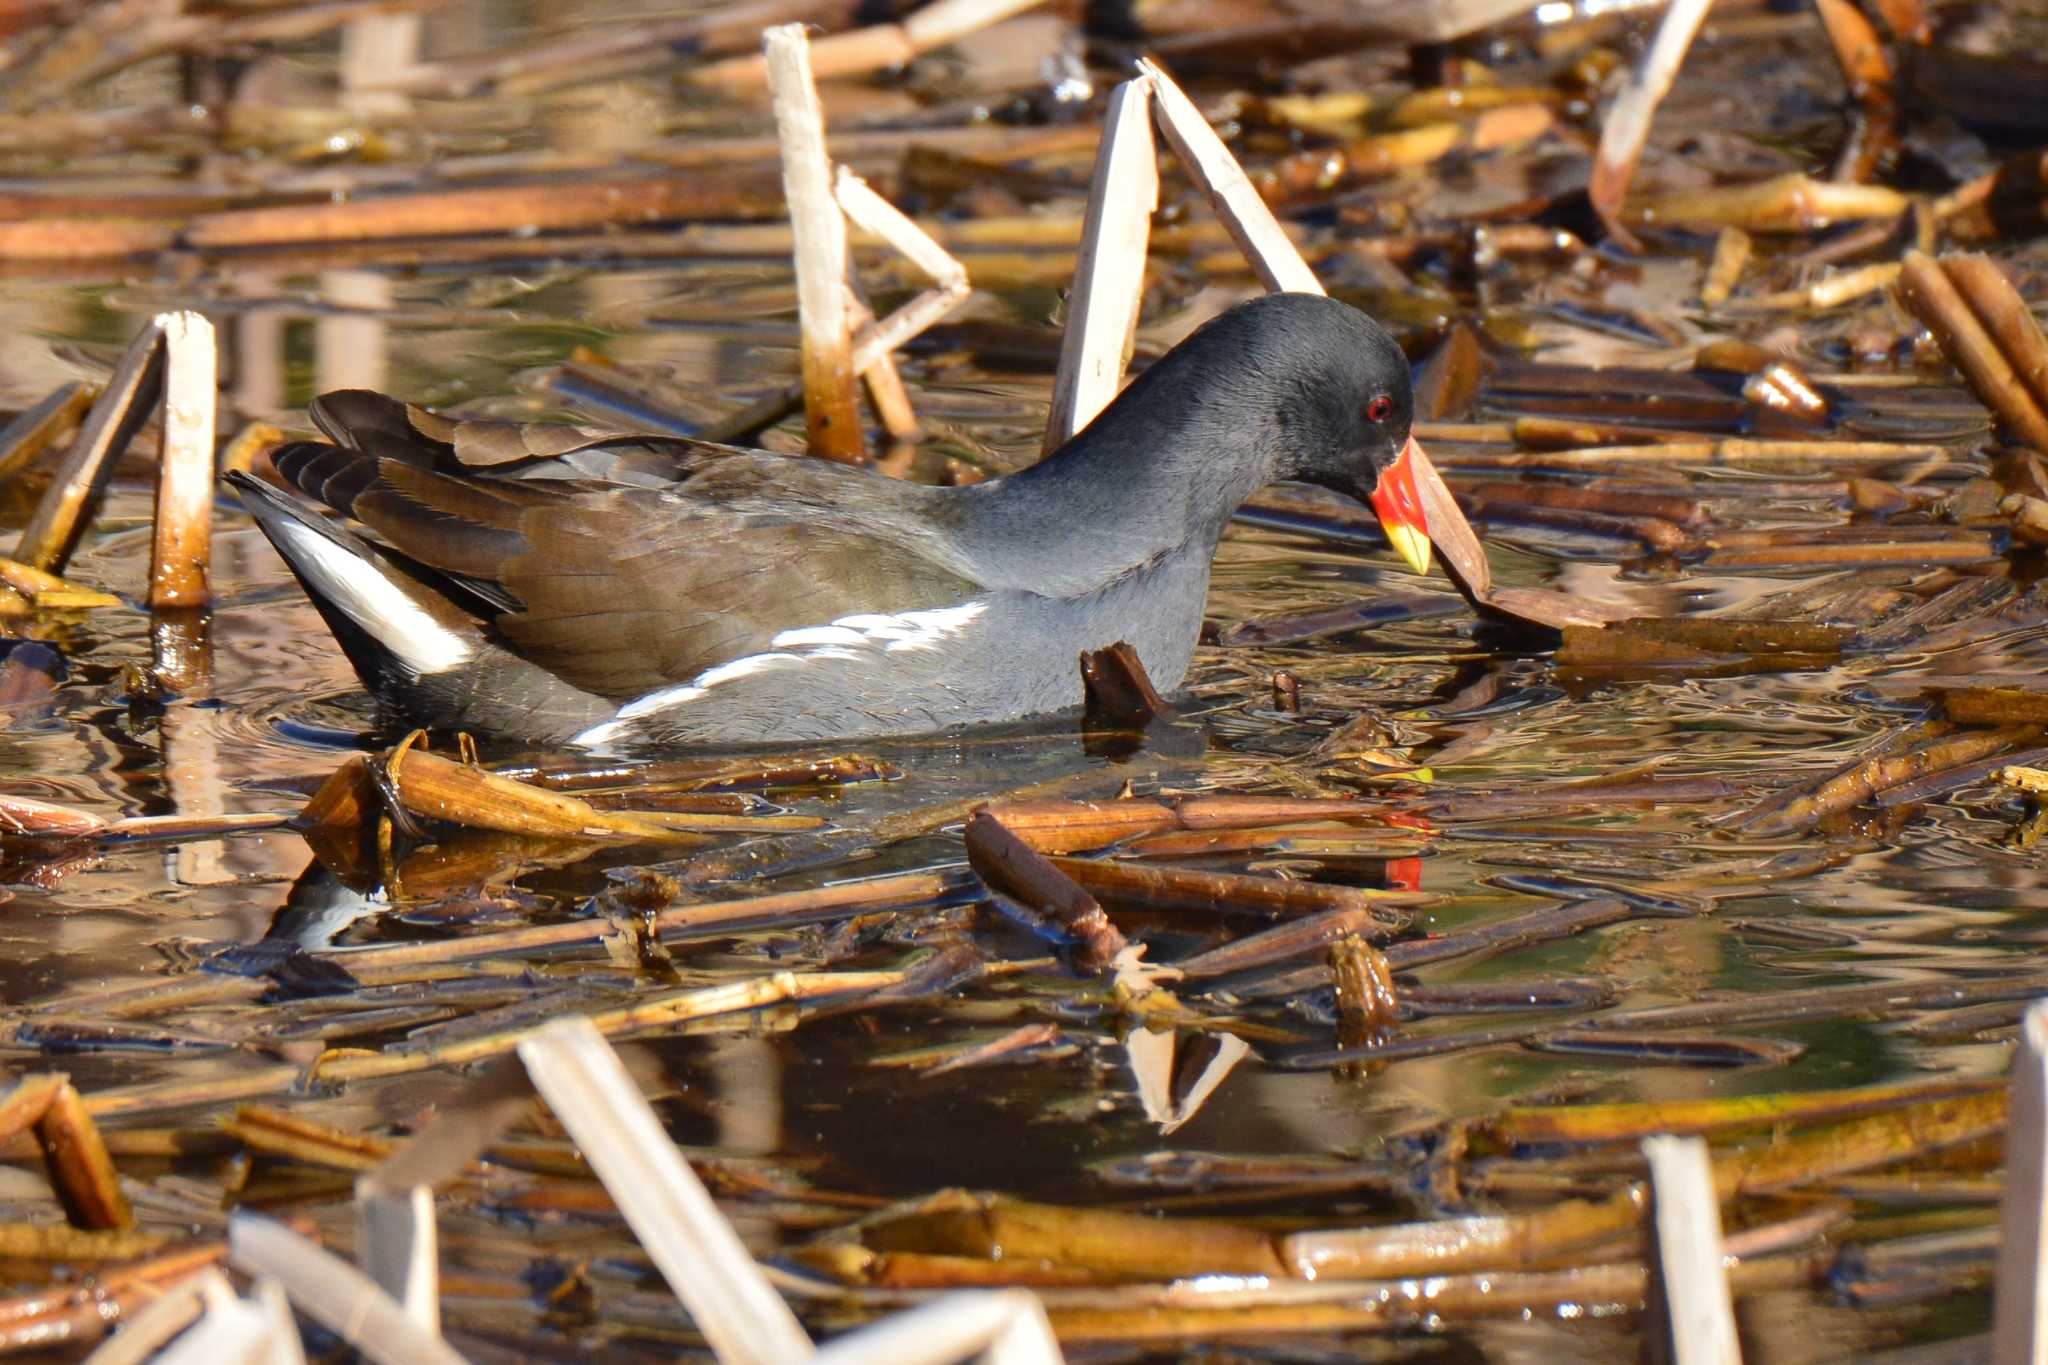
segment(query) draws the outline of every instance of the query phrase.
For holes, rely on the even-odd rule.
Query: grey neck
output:
[[[1271,481],[1272,432],[1240,407],[1226,414],[1217,395],[1177,393],[1176,375],[1154,372],[1134,383],[1082,433],[1043,461],[1018,473],[959,490],[956,527],[961,543],[982,570],[1038,592],[1065,595],[1091,590],[1136,569],[1191,554],[1209,559],[1231,514],[1252,494]],[[1168,389],[1144,402],[1141,387]],[[1244,433],[1228,443],[1220,433]]]

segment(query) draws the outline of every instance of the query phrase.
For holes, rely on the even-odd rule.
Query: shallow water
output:
[[[1918,652],[1905,643],[1817,670],[1712,678],[1676,668],[1602,678],[1561,670],[1547,650],[1502,651],[1437,576],[1418,583],[1377,554],[1239,526],[1219,554],[1208,614],[1220,627],[1392,592],[1447,604],[1384,627],[1284,647],[1204,646],[1188,724],[1132,756],[1096,757],[1064,723],[1021,738],[860,747],[897,765],[899,781],[777,799],[851,830],[912,808],[1056,781],[1066,795],[1218,789],[1320,793],[1531,792],[1651,766],[1657,779],[1725,778],[1726,797],[1448,822],[1415,844],[1421,888],[1439,896],[1415,927],[1432,933],[1646,881],[1681,908],[1555,942],[1419,968],[1403,979],[1434,986],[1564,976],[1607,982],[1614,1010],[1853,983],[1973,979],[2033,965],[2047,896],[2039,853],[2009,844],[2020,803],[1985,783],[1921,805],[1900,827],[1744,839],[1708,823],[1770,789],[1826,774],[1927,714],[1923,683],[2037,674],[2048,652],[2043,626]],[[2017,1009],[1955,1032],[1929,1026],[1938,1011],[1721,1029],[1786,1048],[1779,1065],[1711,1066],[1547,1053],[1509,1044],[1388,1062],[1363,1078],[1280,1066],[1288,1045],[1241,1063],[1170,1137],[1143,1111],[1114,1019],[1050,966],[889,1009],[813,1017],[782,1009],[635,1044],[632,1059],[683,1144],[808,1164],[817,1187],[904,1198],[954,1184],[1058,1202],[1139,1201],[1127,1163],[1155,1151],[1344,1157],[1400,1168],[1412,1137],[1515,1100],[1674,1099],[2000,1073]],[[712,415],[773,391],[794,368],[791,289],[780,261],[710,261],[211,274],[194,286],[166,278],[0,278],[0,406],[26,405],[68,374],[65,345],[117,343],[160,306],[201,306],[222,328],[226,380],[244,416],[288,414],[322,389],[362,384],[435,405],[534,415],[563,410],[532,381],[582,345],[618,362],[655,367]],[[0,786],[107,815],[287,809],[373,727],[346,664],[262,537],[230,510],[216,531],[211,685],[161,705],[137,697],[123,671],[150,661],[150,618],[133,605],[147,566],[149,492],[139,467],[118,481],[70,575],[124,595],[131,605],[51,627],[73,671],[51,702],[0,729]],[[10,866],[0,990],[15,1008],[75,995],[292,928],[285,897],[311,895],[315,860],[299,835],[278,832],[179,847],[121,846],[67,867]],[[1745,613],[1773,594],[1847,570],[1737,574],[1641,561],[1608,541],[1510,528],[1493,543],[1496,575],[1655,615]],[[1861,1309],[1829,1296],[1778,1292],[1743,1305],[1753,1359],[1822,1360],[1895,1342],[1982,1330],[1981,1296]],[[1034,457],[1047,378],[973,368],[941,357],[909,365],[918,409],[948,451],[1001,469]],[[424,905],[373,900],[340,941],[432,936],[573,914],[630,852],[527,873],[484,894]],[[1373,1344],[1247,1347],[1240,1358],[1554,1358],[1558,1351],[1633,1352],[1633,1325],[1565,1316]],[[83,1090],[234,1075],[302,1055],[269,1038],[217,1050],[67,1050],[0,1042],[17,1069],[62,1066]],[[961,905],[876,922],[833,950],[833,966],[879,966],[970,929],[991,955],[1032,959],[1045,945],[986,905]],[[1846,425],[1867,438],[1951,438],[1966,461],[1982,412],[1943,379],[1916,390],[1863,389]],[[450,1093],[460,1077],[441,1070],[279,1101],[347,1129],[407,1125]],[[931,1076],[874,1063],[896,1052],[989,1036],[1040,1018],[1059,1022],[1070,1050],[1020,1065]],[[734,935],[677,948],[683,979],[722,980],[820,956],[821,929]],[[522,1017],[630,995],[649,984],[587,952],[533,964]],[[1316,743],[1367,707],[1382,711],[1430,786],[1312,757]],[[533,1254],[575,1255],[589,1239],[573,1220],[549,1215],[524,1228],[470,1211],[457,1224],[450,1259],[497,1263],[507,1230]],[[957,837],[938,833],[759,883],[774,888],[964,862]],[[1826,498],[1739,496],[1709,504],[1735,529],[1837,523],[1844,517]],[[1260,925],[1159,915],[1127,922],[1165,961]],[[1389,858],[1296,855],[1257,865],[1329,880],[1384,881]],[[1337,1223],[1385,1215],[1390,1203],[1350,1194],[1252,1206]],[[1326,1047],[1329,1021],[1316,1005],[1246,1011]],[[1042,320],[1043,290],[977,299],[981,317]],[[1828,849],[1840,860],[1781,880],[1757,875],[1774,854]],[[1402,1039],[1458,1036],[1492,1021],[1451,1014],[1409,1025]],[[590,1329],[623,1356],[641,1349],[621,1308]],[[1274,669],[1300,679],[1303,714],[1273,709]],[[25,522],[31,500],[0,489],[0,533]],[[744,1228],[763,1250],[798,1235],[767,1217]],[[1156,311],[1174,315],[1198,289],[1182,276]],[[153,1123],[205,1123],[217,1107],[151,1114]],[[1490,396],[1475,419],[1541,410]],[[397,1026],[344,1042],[372,1047],[408,1036]],[[1583,352],[1650,362],[1580,334]],[[1490,677],[1490,700],[1456,701]]]

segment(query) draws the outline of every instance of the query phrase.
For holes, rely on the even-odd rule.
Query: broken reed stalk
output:
[[[1210,201],[1231,238],[1269,291],[1323,294],[1325,290],[1228,148],[1196,107],[1162,67],[1148,58],[1136,63],[1140,72],[1152,80],[1152,105],[1160,127],[1185,168]]]
[[[1815,4],[1853,98],[1868,107],[1888,105],[1894,72],[1890,58],[1870,21],[1851,0],[1815,0]]]
[[[2048,363],[2048,346],[2044,346],[2037,325],[2029,334],[2012,315],[2006,296],[2013,292],[1994,267],[1965,267],[1960,279],[1945,257],[1941,261],[1915,250],[1904,257],[1898,288],[1900,302],[1933,333],[1947,358],[1961,371],[1977,396],[2015,437],[2037,450],[2048,451],[2048,406],[2035,397],[2034,386],[2048,386],[2048,376],[2039,373]],[[2021,348],[2020,355],[2007,352],[2000,340],[2010,340]],[[2022,371],[2032,371],[2033,385],[2021,379]],[[1994,324],[2005,336],[1993,337]],[[1960,286],[1968,281],[1968,298]]]
[[[1727,438],[1718,440],[1678,440],[1639,445],[1596,446],[1577,449],[1518,451],[1514,452],[1466,451],[1457,454],[1451,468],[1490,469],[1664,465],[1726,466],[1744,468],[1780,465],[1880,464],[1947,456],[1944,448],[1938,445],[1879,441],[1845,441]]]
[[[1158,170],[1150,117],[1153,82],[1147,75],[1118,84],[1108,102],[1084,223],[1042,449],[1049,455],[1085,426],[1117,395],[1127,363],[1143,292],[1150,221],[1158,200]]]
[[[0,480],[8,479],[27,466],[46,450],[75,434],[82,420],[99,393],[99,386],[82,381],[73,381],[60,386],[0,429]]]
[[[88,1357],[96,1365],[141,1365],[158,1358],[156,1352],[198,1319],[205,1309],[203,1291],[220,1273],[210,1267],[169,1286],[135,1312],[128,1312],[115,1295],[108,1295],[115,1312],[111,1315],[119,1327],[118,1340]]]
[[[1041,853],[1069,853],[1099,848],[1129,837],[1165,831],[1233,830],[1314,821],[1355,819],[1383,814],[1385,804],[1345,798],[1306,798],[1220,795],[1179,797],[1168,800],[1133,797],[1094,801],[1053,798],[1004,800],[985,807],[1014,835]]]
[[[157,314],[152,323],[163,335],[165,352],[158,481],[148,602],[153,609],[205,607],[209,602],[210,520],[215,480],[214,442],[217,395],[217,351],[213,324],[195,312]]]
[[[909,394],[892,355],[884,350],[867,365],[860,365],[857,336],[872,333],[876,319],[867,303],[850,279],[848,285],[848,317],[856,329],[855,368],[867,391],[870,406],[888,437],[897,442],[912,442],[919,438],[921,431]]]
[[[1674,0],[1660,23],[1652,45],[1605,118],[1588,189],[1590,203],[1612,236],[1630,250],[1641,250],[1641,244],[1622,222],[1622,206],[1657,107],[1669,90],[1713,0]]]
[[[919,225],[843,165],[838,170],[834,184],[834,197],[844,215],[855,226],[882,239],[909,259],[935,285],[892,312],[886,319],[862,327],[855,337],[852,362],[856,372],[864,374],[882,357],[894,351],[954,310],[971,293],[967,269]]]
[[[658,222],[766,218],[780,206],[777,181],[770,173],[748,169],[717,177],[649,176],[595,182],[553,183],[370,196],[339,202],[226,210],[193,218],[184,233],[188,245],[204,249],[293,246],[316,243],[385,242],[400,238],[475,236],[503,237],[510,232],[550,232]]]
[[[1416,444],[1410,444],[1408,457],[1432,543],[1439,550],[1447,574],[1478,605],[1550,628],[1602,625],[1626,613],[1584,598],[1541,589],[1495,588],[1483,545],[1435,465]]]
[[[1424,166],[1460,153],[1477,154],[1527,143],[1557,126],[1557,115],[1546,103],[1526,102],[1491,108],[1469,121],[1444,121],[1369,135],[1336,146],[1291,153],[1263,167],[1257,182],[1268,202],[1284,204],[1303,200],[1327,201],[1335,191],[1374,178],[1389,176],[1405,168]],[[1513,233],[1489,232],[1495,250],[1500,250],[1503,236],[1512,242]],[[1544,249],[1556,248],[1560,239],[1552,235]]]
[[[1782,1128],[1792,1124],[1852,1119],[1869,1113],[1925,1101],[1993,1090],[2001,1083],[1991,1079],[1960,1078],[1953,1080],[1689,1100],[1511,1106],[1484,1121],[1473,1134],[1485,1149],[1629,1141],[1662,1134],[1689,1135]]]
[[[356,1256],[365,1274],[401,1304],[406,1314],[421,1331],[438,1336],[441,1329],[438,1266],[438,1234],[433,1191],[427,1184],[394,1185],[373,1174],[360,1177],[355,1186]]]
[[[772,1287],[667,1134],[663,1124],[604,1038],[586,1018],[559,1018],[534,1031],[519,1044],[518,1053],[534,1083],[615,1200],[633,1230],[720,1360],[738,1365],[771,1365],[814,1358],[811,1342],[782,1298]]]
[[[790,24],[768,29],[763,36],[767,73],[782,152],[783,183],[793,232],[808,447],[812,454],[848,463],[861,463],[866,455],[858,412],[847,289],[848,253],[846,220],[833,193],[832,172],[825,148],[823,112],[812,76],[808,38],[802,24]]]
[[[2048,1001],[2032,1005],[2024,1015],[2012,1075],[2012,1110],[2005,1143],[2005,1186],[2001,1207],[1994,1302],[1993,1358],[1999,1361],[2038,1361],[2048,1355],[2048,1218]]]
[[[1278,1238],[1279,1255],[1292,1274],[1304,1277],[1350,1279],[1417,1273],[1435,1274],[1525,1263],[1531,1259],[1625,1234],[1640,1226],[1644,1190],[1634,1182],[1613,1197],[1599,1201],[1572,1199],[1533,1212],[1364,1228],[1293,1233]],[[1902,1160],[1913,1154],[1980,1139],[1999,1132],[2006,1120],[2007,1098],[2001,1090],[1928,1102],[1715,1157],[1712,1163],[1717,1199],[1810,1186],[1834,1176]]]
[[[92,1343],[118,1324],[131,1347],[107,1347],[106,1365],[141,1365],[154,1345],[171,1337],[199,1313],[196,1301],[187,1313],[168,1312],[169,1326],[151,1316],[152,1306],[182,1293],[182,1286],[225,1258],[227,1247],[221,1240],[183,1246],[130,1265],[104,1268],[67,1291],[41,1287],[0,1304],[0,1352],[48,1350],[59,1345],[77,1347]],[[146,1333],[130,1338],[148,1319],[152,1324]]]
[[[943,876],[919,873],[844,883],[818,889],[686,905],[659,912],[649,921],[648,932],[658,936],[736,931],[739,927],[840,917],[932,902],[956,888]],[[596,943],[608,929],[599,921],[583,920],[478,933],[455,939],[328,950],[320,955],[357,973],[369,967],[392,967],[467,960],[504,953],[525,952]]]
[[[948,44],[1039,3],[1043,0],[937,0],[905,17],[901,22],[872,24],[821,38],[814,46],[816,73],[829,77],[845,76],[905,65],[923,52]],[[693,83],[737,88],[759,84],[765,76],[773,83],[772,60],[765,71],[761,55],[737,56],[697,68],[688,75]]]
[[[1112,903],[1149,908],[1239,914],[1274,919],[1327,911],[1358,909],[1373,913],[1377,924],[1366,936],[1383,939],[1406,925],[1406,916],[1394,907],[1434,902],[1434,895],[1287,880],[1277,877],[1230,873],[1053,855],[1047,861],[1090,893]]]
[[[1826,227],[1836,222],[1897,217],[1908,212],[1914,201],[1901,191],[1886,186],[1819,180],[1795,172],[1758,182],[1674,191],[1653,199],[1636,201],[1625,208],[1625,216],[1637,225],[1656,224],[1700,229],[1733,226],[1753,232],[1800,233]]]
[[[480,829],[545,838],[628,839],[684,845],[709,841],[691,827],[730,828],[753,817],[601,810],[578,797],[543,789],[406,745],[387,755],[347,758],[308,801],[295,822],[302,828],[359,829],[372,822],[387,797],[404,811],[420,817]],[[801,828],[815,827],[815,821],[804,820]]]
[[[116,460],[150,416],[161,391],[163,372],[162,331],[152,320],[133,341],[81,425],[71,447],[11,557],[46,572],[59,573],[64,569],[109,478]]]
[[[809,1358],[813,1365],[893,1365],[926,1360],[980,1360],[992,1365],[1062,1365],[1065,1359],[1044,1305],[1036,1294],[1021,1289],[951,1292],[831,1341]]]
[[[1817,783],[1788,793],[1775,793],[1730,822],[1729,828],[1754,836],[1772,837],[1805,831],[1829,815],[1858,806],[1885,789],[1958,764],[1976,762],[2017,746],[2026,736],[2026,730],[2014,729],[1968,731],[1937,739],[1903,753],[1883,753],[1850,764]]]
[[[983,809],[969,819],[963,836],[972,869],[991,887],[1056,920],[1077,942],[1074,965],[1083,972],[1098,973],[1109,968],[1128,944],[1096,900],[1042,854],[1020,839],[991,810]]]
[[[1668,1339],[1668,1358],[1678,1365],[1741,1365],[1728,1278],[1724,1267],[1719,1207],[1707,1145],[1701,1138],[1658,1136],[1644,1139],[1641,1146],[1649,1171],[1657,1254],[1652,1282]]]
[[[249,1275],[275,1277],[295,1306],[382,1365],[464,1365],[463,1359],[437,1335],[423,1330],[394,1299],[353,1266],[268,1217],[237,1211],[229,1220],[230,1261]]]
[[[74,610],[95,609],[120,605],[117,597],[91,589],[10,559],[0,558],[0,584],[27,599],[33,607],[43,610]]]
[[[655,996],[636,1003],[598,1010],[585,1016],[605,1034],[678,1027],[722,1015],[838,997],[857,996],[902,987],[911,977],[907,971],[781,972],[710,987]],[[243,1099],[286,1091],[308,1080],[308,1067],[283,1063],[197,1083],[185,1078],[112,1088],[85,1098],[86,1109],[96,1117],[149,1111],[169,1104],[192,1105]],[[317,1060],[310,1071],[315,1079],[338,1084],[415,1073],[441,1066],[459,1066],[504,1055],[536,1031],[531,1027],[518,1027],[414,1050],[329,1055]],[[87,1233],[37,1227],[35,1233],[61,1232],[92,1247],[117,1236],[134,1238],[132,1234]],[[5,1225],[0,1225],[0,1256],[11,1255],[5,1236]],[[139,1254],[139,1250],[99,1254]]]
[[[1121,639],[1106,648],[1081,652],[1078,662],[1084,689],[1084,731],[1141,732],[1156,720],[1173,718],[1177,710],[1158,693],[1134,648]]]
[[[134,1216],[110,1156],[77,1090],[67,1081],[60,1082],[34,1127],[53,1185],[73,1227],[89,1231],[124,1231],[134,1228]]]
[[[1389,961],[1357,932],[1345,934],[1330,945],[1327,956],[1334,983],[1338,1046],[1342,1049],[1368,1049],[1385,1040],[1397,1025],[1399,1014],[1398,996]]]
[[[1335,943],[1379,931],[1370,913],[1353,909],[1323,912],[1231,940],[1209,950],[1170,964],[1182,978],[1195,980],[1226,975],[1312,954],[1326,956]]]

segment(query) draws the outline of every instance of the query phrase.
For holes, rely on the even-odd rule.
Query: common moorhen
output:
[[[824,461],[559,425],[453,421],[372,393],[343,390],[315,400],[311,416],[331,441],[284,446],[273,461],[290,485],[368,528],[376,543],[246,474],[228,476],[327,622],[368,688],[404,720],[539,743],[705,745],[907,735],[1012,720],[1080,704],[1079,653],[1128,640],[1162,691],[1181,684],[1198,637],[1213,553],[1228,518],[1249,495],[1274,480],[1304,480],[1370,500],[1395,547],[1419,573],[1428,567],[1428,542],[1411,475],[1410,371],[1397,344],[1364,313],[1322,296],[1277,293],[1237,305],[1199,329],[1137,378],[1082,432],[1032,468],[958,488],[927,487]]]

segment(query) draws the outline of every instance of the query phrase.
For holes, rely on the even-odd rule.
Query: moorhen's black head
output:
[[[1205,324],[1137,380],[1108,417],[1177,414],[1178,432],[1150,431],[1149,436],[1208,453],[1213,477],[1241,463],[1244,446],[1258,453],[1257,483],[1299,479],[1371,503],[1398,552],[1419,573],[1427,569],[1429,541],[1409,461],[1413,404],[1408,362],[1388,331],[1354,307],[1317,294],[1274,293],[1241,303]],[[1239,499],[1253,489],[1231,490]]]

